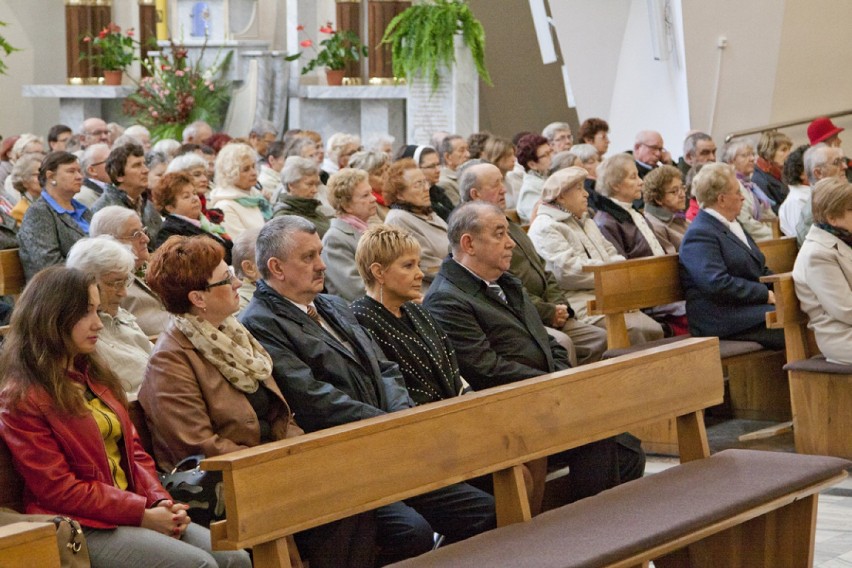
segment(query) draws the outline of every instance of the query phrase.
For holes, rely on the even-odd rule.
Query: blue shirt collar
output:
[[[41,196],[45,201],[54,211],[60,215],[69,215],[85,233],[89,233],[89,222],[83,216],[88,210],[86,206],[79,202],[71,198],[71,204],[74,209],[70,211],[58,204],[46,190],[42,192]]]

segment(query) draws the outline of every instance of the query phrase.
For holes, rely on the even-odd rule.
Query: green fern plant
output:
[[[381,43],[391,45],[394,75],[408,80],[420,76],[430,81],[433,89],[438,87],[442,68],[452,66],[455,62],[454,38],[460,31],[464,42],[470,50],[479,76],[487,85],[493,85],[485,64],[485,35],[483,27],[463,0],[436,0],[428,3],[413,5],[393,18],[386,29]]]
[[[3,58],[8,57],[12,53],[20,50],[10,45],[6,39],[0,34],[0,75],[6,74],[7,66],[3,59]],[[5,26],[8,24],[6,22],[0,21],[0,26]]]

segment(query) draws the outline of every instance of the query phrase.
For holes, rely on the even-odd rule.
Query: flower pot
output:
[[[346,71],[342,69],[338,70],[326,69],[327,85],[332,86],[338,86],[342,85],[345,72]]]
[[[123,71],[121,70],[103,70],[104,80],[104,85],[117,86],[121,85],[122,81]]]

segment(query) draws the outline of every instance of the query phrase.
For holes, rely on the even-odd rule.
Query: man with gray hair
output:
[[[202,120],[198,120],[185,127],[182,134],[183,144],[196,144],[201,145],[213,135],[213,129],[208,123]]]
[[[553,150],[554,154],[561,152],[570,150],[573,144],[573,136],[570,125],[565,122],[552,122],[543,129],[541,135],[547,139]]]
[[[346,302],[339,297],[323,294],[325,267],[321,257],[322,244],[313,224],[301,217],[283,216],[271,220],[261,229],[256,242],[256,264],[261,276],[253,298],[239,319],[269,353],[273,362],[273,376],[305,431],[309,432],[413,407],[398,365],[387,360],[379,346],[359,324]],[[433,531],[442,534],[450,541],[457,541],[494,527],[496,523],[493,497],[466,484],[460,483],[377,509],[378,541],[383,564],[426,552],[432,548]],[[409,447],[388,450],[411,451]]]
[[[469,147],[467,142],[461,135],[453,134],[445,137],[438,148],[440,160],[442,166],[439,179],[437,185],[443,189],[454,206],[458,205],[460,201],[460,197],[458,183],[458,170],[464,163],[470,159]]]
[[[848,161],[844,156],[841,148],[830,146],[824,143],[819,143],[808,149],[803,156],[805,171],[809,183],[812,189],[819,180],[835,176],[845,180]],[[801,215],[796,227],[797,239],[799,246],[803,244],[813,222],[812,204],[809,200],[802,209]]]
[[[661,133],[654,131],[646,130],[639,132],[636,136],[633,151],[634,158],[640,178],[644,178],[644,176],[659,165],[663,158],[665,151],[663,139]]]
[[[483,200],[473,200],[458,207],[450,218],[448,233],[453,255],[444,261],[424,300],[424,305],[438,322],[455,348],[461,374],[477,390],[514,382],[570,368],[566,351],[547,333],[537,311],[518,278],[509,273],[513,250],[516,246],[509,233],[508,222],[501,208]],[[559,459],[570,465],[568,500],[581,499],[643,475],[644,457],[638,440],[626,433],[616,437],[583,446],[561,454]]]
[[[559,286],[553,274],[545,268],[545,262],[537,253],[531,240],[521,226],[507,218],[509,234],[514,244],[509,272],[519,278],[547,330],[567,352],[571,366],[593,362],[600,359],[607,346],[606,331],[599,327],[581,322],[576,319],[564,292]],[[506,191],[499,168],[489,163],[483,163],[464,168],[460,181],[461,196],[464,202],[481,200],[493,204],[505,212],[506,204]]]
[[[109,131],[106,122],[100,118],[96,117],[91,117],[84,120],[81,127],[81,146],[84,149],[93,144],[102,143],[109,145]]]
[[[111,148],[105,143],[97,143],[89,146],[84,150],[80,161],[84,177],[80,191],[73,197],[90,209],[103,193],[105,188],[111,181],[105,167]]]
[[[683,146],[683,154],[681,160],[677,165],[684,177],[692,167],[701,164],[716,162],[717,147],[711,136],[703,132],[697,131],[692,131],[686,136]]]
[[[271,121],[262,119],[255,122],[249,133],[249,143],[256,151],[260,159],[265,158],[269,147],[276,139],[278,131],[275,126]]]

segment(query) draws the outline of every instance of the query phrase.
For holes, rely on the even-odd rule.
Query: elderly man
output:
[[[665,151],[663,139],[660,133],[655,131],[641,131],[636,136],[633,150],[633,154],[639,174],[639,177],[642,178],[653,169],[657,167],[662,160]]]
[[[842,149],[821,142],[806,151],[803,157],[806,175],[812,188],[819,180],[831,177],[846,178],[848,165],[848,161],[843,155]],[[809,200],[803,207],[796,228],[797,242],[801,247],[813,222],[812,204]]]
[[[80,191],[74,198],[90,209],[103,193],[105,188],[111,181],[105,167],[110,151],[109,145],[102,143],[98,143],[89,146],[84,150],[81,159],[81,166],[84,176],[83,184]]]
[[[109,133],[106,122],[99,118],[91,117],[84,120],[81,129],[81,147],[84,149],[93,144],[102,143],[109,145],[110,140]]]
[[[711,136],[703,132],[697,131],[693,131],[687,135],[684,141],[683,148],[683,154],[678,166],[684,176],[688,173],[689,169],[700,164],[715,162],[716,160],[717,147]]]
[[[192,123],[185,127],[182,134],[183,142],[185,144],[196,144],[201,145],[213,135],[213,130],[211,126],[203,120],[199,120]]]
[[[146,127],[137,124],[129,127],[124,131],[124,135],[132,138],[143,147],[144,152],[147,154],[151,149],[150,132]]]
[[[508,273],[515,245],[509,234],[508,222],[501,208],[484,201],[470,201],[456,209],[450,219],[449,232],[453,255],[445,260],[423,303],[446,332],[456,351],[462,376],[477,390],[530,378],[569,368],[567,353],[548,335],[534,306],[517,278]],[[641,476],[644,470],[644,456],[637,440],[630,435],[622,434],[614,438],[580,447],[561,454],[559,459],[568,463],[570,470],[568,499],[574,501]]]
[[[105,186],[102,196],[92,205],[93,214],[106,206],[115,205],[125,207],[134,211],[141,217],[151,243],[156,242],[156,235],[162,223],[162,218],[151,201],[147,197],[146,191],[148,183],[148,169],[145,164],[144,152],[141,146],[133,143],[120,146],[110,152],[106,162],[106,171],[110,178],[111,184]]]
[[[519,224],[507,219],[509,235],[515,244],[509,271],[520,280],[536,309],[546,329],[566,350],[572,366],[593,362],[600,359],[607,346],[606,331],[600,327],[580,322],[576,319],[563,290],[559,287],[553,274],[545,268],[545,262],[537,253],[532,242]],[[483,163],[465,167],[460,180],[461,201],[466,202],[480,200],[490,203],[505,211],[506,205],[506,191],[499,168],[491,164]]]
[[[313,224],[301,217],[283,216],[271,220],[261,229],[256,244],[256,264],[261,274],[254,297],[239,319],[272,356],[274,377],[304,430],[309,432],[413,407],[397,364],[387,360],[378,345],[359,324],[345,301],[335,296],[323,294],[325,266],[321,258],[322,244]],[[495,527],[494,501],[491,496],[466,484],[458,484],[381,508],[376,511],[380,555],[385,562],[425,553],[432,547],[433,530],[454,542]],[[416,451],[416,448],[389,448],[388,451]]]
[[[470,155],[468,143],[463,137],[453,134],[445,137],[438,148],[442,167],[437,185],[444,189],[448,197],[452,202],[454,206],[458,205],[460,201],[460,197],[458,185],[458,170],[460,166],[470,159]]]
[[[260,160],[264,159],[267,156],[269,145],[276,141],[277,134],[277,130],[272,122],[265,120],[257,120],[249,133],[249,144],[254,148],[258,155]]]
[[[552,122],[543,129],[541,135],[547,139],[553,150],[554,154],[564,151],[570,150],[573,144],[573,136],[570,125],[565,122]]]

